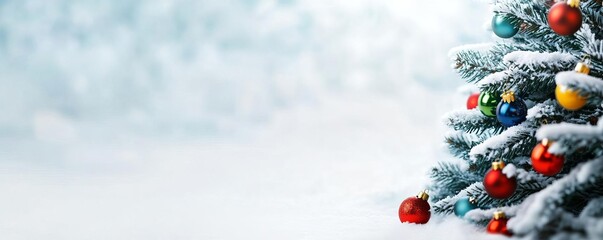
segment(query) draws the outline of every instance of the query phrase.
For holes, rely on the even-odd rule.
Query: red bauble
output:
[[[502,171],[504,164],[503,162],[493,162],[491,170],[487,172],[483,180],[483,184],[485,189],[489,196],[493,198],[500,199],[505,199],[513,195],[517,187],[517,183],[514,177],[510,178],[505,175]]]
[[[478,105],[478,101],[480,93],[478,92],[479,93],[474,93],[470,95],[467,101],[466,105],[468,110],[476,108]]]
[[[532,166],[535,171],[542,174],[546,176],[553,176],[559,173],[563,169],[564,163],[564,157],[559,155],[554,155],[548,152],[548,147],[549,149],[550,143],[545,140],[534,148],[531,154]]]
[[[503,234],[509,236],[513,235],[508,231],[507,226],[507,222],[508,220],[503,212],[499,211],[498,211],[494,213],[494,216],[487,226],[487,232],[495,234]]]
[[[564,36],[573,34],[579,30],[582,24],[582,15],[579,7],[574,7],[570,6],[567,2],[563,1],[556,4],[551,8],[548,14],[548,21],[549,25],[553,31],[560,35]]]
[[[428,222],[431,216],[429,203],[427,201],[429,197],[426,192],[422,192],[417,196],[410,197],[404,200],[401,204],[399,210],[399,218],[402,223],[407,222],[411,223],[424,224]]]

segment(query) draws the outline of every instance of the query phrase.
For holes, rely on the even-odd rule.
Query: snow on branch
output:
[[[509,206],[496,208],[484,209],[475,209],[468,212],[466,214],[464,217],[466,219],[473,222],[489,221],[492,217],[494,213],[494,212],[499,211],[499,210],[505,212],[506,217],[512,217],[516,215],[517,214],[517,210],[519,207],[519,205],[515,205],[513,206]]]
[[[522,235],[527,235],[532,231],[536,231],[544,229],[553,221],[558,221],[559,213],[562,206],[569,203],[572,197],[579,196],[583,196],[586,200],[603,195],[603,191],[602,187],[603,183],[603,158],[599,158],[587,162],[576,167],[569,174],[553,183],[543,190],[530,196],[521,206],[516,217],[510,220],[508,226],[515,234]]]
[[[528,68],[534,70],[541,70],[542,68],[553,69],[565,69],[572,68],[577,59],[575,56],[568,53],[554,52],[546,52],[520,51],[516,51],[508,54],[502,59],[504,63],[509,66],[515,66]]]
[[[599,99],[603,97],[603,80],[601,79],[584,74],[572,71],[568,71],[564,72],[561,72],[556,75],[556,84],[566,86],[572,89],[576,89],[584,95],[595,96]]]
[[[482,86],[495,83],[503,83],[507,81],[508,80],[508,76],[513,74],[512,73],[511,70],[504,70],[506,71],[497,72],[489,75],[485,77],[485,78],[478,82],[478,86],[482,87]]]
[[[546,139],[556,141],[549,149],[549,152],[556,154],[570,154],[582,148],[586,147],[599,146],[603,149],[603,121],[600,121],[597,126],[577,124],[565,123],[546,125],[542,127],[537,131],[536,136],[539,140]]]
[[[592,32],[590,27],[584,27],[580,30],[576,34],[577,39],[583,44],[582,51],[586,54],[590,55],[591,58],[598,59],[603,59],[603,40],[597,39],[596,35]]]
[[[537,191],[544,188],[557,179],[545,176],[537,173],[533,171],[527,171],[523,169],[515,169],[515,176],[519,184],[522,184],[522,187],[528,189],[535,190]]]
[[[537,125],[534,121],[534,119],[529,119],[520,124],[509,128],[500,134],[492,137],[480,144],[474,147],[469,153],[470,157],[474,162],[478,162],[478,160],[486,160],[499,158],[508,159],[512,158],[525,152],[528,148],[532,147],[537,141],[532,137],[536,130]]]
[[[503,62],[506,70],[490,74],[479,81],[478,85],[482,90],[492,92],[503,92],[507,90],[512,90],[522,97],[538,101],[548,99],[553,92],[555,85],[555,74],[561,71],[566,71],[573,68],[577,59],[576,57],[568,53],[523,51],[515,51],[505,55]]]

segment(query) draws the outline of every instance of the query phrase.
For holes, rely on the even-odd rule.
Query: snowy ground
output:
[[[426,173],[435,160],[444,158],[438,126],[438,118],[420,122],[421,114],[413,115],[405,105],[390,99],[371,96],[344,96],[328,100],[319,106],[295,108],[279,112],[271,123],[256,134],[236,141],[217,139],[201,141],[167,142],[156,140],[123,138],[104,144],[85,142],[74,145],[46,144],[31,141],[27,146],[42,146],[42,151],[9,150],[9,157],[27,159],[35,156],[58,154],[66,161],[63,166],[42,166],[38,163],[3,163],[0,184],[4,197],[0,199],[0,231],[5,239],[441,239],[483,239],[488,238],[456,218],[436,219],[424,226],[400,224],[397,218],[397,207],[402,200],[422,189],[428,181]],[[451,104],[437,105],[432,103],[424,105],[440,112]]]
[[[443,130],[439,118],[446,112],[464,106],[465,97],[454,92],[461,83],[449,68],[448,49],[457,45],[487,40],[489,33],[482,28],[486,10],[483,1],[421,1],[361,0],[255,1],[149,0],[144,2],[120,0],[95,1],[45,0],[0,1],[0,142],[0,234],[3,239],[296,239],[470,239],[488,238],[456,218],[434,219],[424,227],[398,223],[397,207],[404,198],[417,194],[428,182],[427,173],[436,161],[448,158],[442,145]]]

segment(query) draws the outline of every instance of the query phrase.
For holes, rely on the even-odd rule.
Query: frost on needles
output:
[[[456,200],[468,196],[476,197],[479,208],[468,212],[463,219],[471,223],[484,226],[491,218],[494,211],[502,209],[510,219],[508,225],[513,236],[531,239],[603,239],[603,24],[603,9],[600,2],[593,0],[582,1],[580,8],[583,18],[582,28],[571,36],[561,36],[553,32],[546,21],[551,1],[502,0],[494,2],[494,12],[508,17],[515,23],[522,26],[521,30],[512,38],[494,43],[461,46],[450,51],[454,68],[464,80],[479,87],[480,91],[501,93],[510,90],[523,99],[529,108],[526,121],[507,129],[494,118],[486,117],[476,109],[451,112],[444,117],[444,122],[450,129],[444,140],[456,161],[442,161],[431,170],[432,183],[430,187],[434,213],[442,215],[452,214]],[[485,191],[482,181],[492,162],[499,159],[507,163],[503,173],[516,177],[518,187],[514,194],[506,199],[493,199]],[[563,171],[553,176],[545,176],[533,170],[530,158],[532,149],[543,139],[553,141],[548,151],[565,157]],[[577,111],[565,110],[555,99],[556,85],[564,85],[588,98],[586,105]],[[586,55],[590,57],[590,74],[576,73],[573,68]]]

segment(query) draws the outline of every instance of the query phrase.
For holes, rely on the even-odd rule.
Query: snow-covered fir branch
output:
[[[505,70],[506,68],[503,63],[503,56],[515,51],[523,51],[534,50],[534,47],[530,46],[526,46],[519,44],[510,44],[507,42],[498,42],[494,44],[482,44],[466,45],[455,48],[449,51],[449,55],[453,62],[452,66],[466,82],[476,82],[491,74]],[[548,48],[543,48],[539,51],[546,51]]]
[[[537,126],[533,119],[530,119],[518,125],[509,128],[500,134],[492,137],[480,144],[474,147],[469,153],[471,160],[477,163],[489,162],[493,159],[512,159],[518,156],[524,155],[531,150],[536,143],[536,140],[533,136],[536,131]]]
[[[490,74],[504,70],[503,66],[501,64],[501,57],[495,52],[487,51],[483,51],[483,46],[480,45],[476,46],[468,46],[458,49],[452,50],[450,54],[453,61],[452,67],[468,82],[475,82]]]
[[[601,99],[603,99],[603,80],[601,79],[584,74],[572,71],[565,72],[561,72],[556,75],[556,84],[568,87],[571,89],[575,89],[583,95],[587,96],[592,100],[590,102],[597,101],[593,103],[598,105],[602,104]]]
[[[590,75],[601,78],[603,75],[603,42],[600,37],[591,30],[592,26],[583,26],[581,30],[574,34],[581,45],[581,53],[590,57],[590,64],[591,68]],[[603,34],[601,31],[600,34]]]
[[[600,121],[597,126],[579,124],[563,123],[547,125],[542,127],[537,131],[536,136],[539,140],[545,139],[545,138],[556,142],[548,149],[550,153],[562,155],[569,155],[581,149],[596,148],[603,149],[603,121]]]
[[[583,13],[584,24],[583,28],[587,28],[591,30],[599,39],[603,37],[603,9],[601,3],[597,1],[588,1],[583,3],[581,9]]]
[[[453,155],[453,156],[458,157],[465,160],[469,160],[469,153],[471,149],[486,140],[491,135],[486,133],[478,135],[470,133],[466,133],[461,131],[451,131],[446,134],[445,138],[445,142],[448,146],[449,150]]]
[[[544,188],[551,183],[557,179],[553,177],[547,177],[543,175],[537,173],[533,171],[527,171],[524,169],[516,169],[514,175],[517,179],[518,183],[522,185],[523,188],[538,191]]]
[[[523,214],[519,214],[509,222],[509,228],[516,234],[520,236],[529,234],[532,232],[545,231],[549,228],[556,229],[563,220],[559,218],[563,212],[574,209],[581,209],[576,206],[571,204],[583,204],[587,202],[591,199],[603,196],[603,162],[603,158],[599,158],[587,162],[574,168],[571,173],[556,181],[546,188],[527,199],[523,202],[519,211]]]
[[[470,170],[469,166],[463,165],[447,162],[442,162],[432,169],[430,175],[432,178],[439,182],[438,189],[430,189],[434,192],[437,193],[436,196],[452,196],[457,194],[457,192],[461,190],[478,181],[481,181],[482,177],[478,172]],[[435,201],[439,201],[441,199],[436,197],[432,199]]]
[[[507,68],[506,70],[488,75],[478,83],[482,91],[493,92],[503,92],[507,90],[512,90],[522,98],[538,101],[548,99],[551,95],[555,86],[555,74],[560,71],[565,71],[573,69],[577,58],[571,54],[554,52],[552,53],[547,53],[524,51],[515,51],[504,56],[503,63]]]

